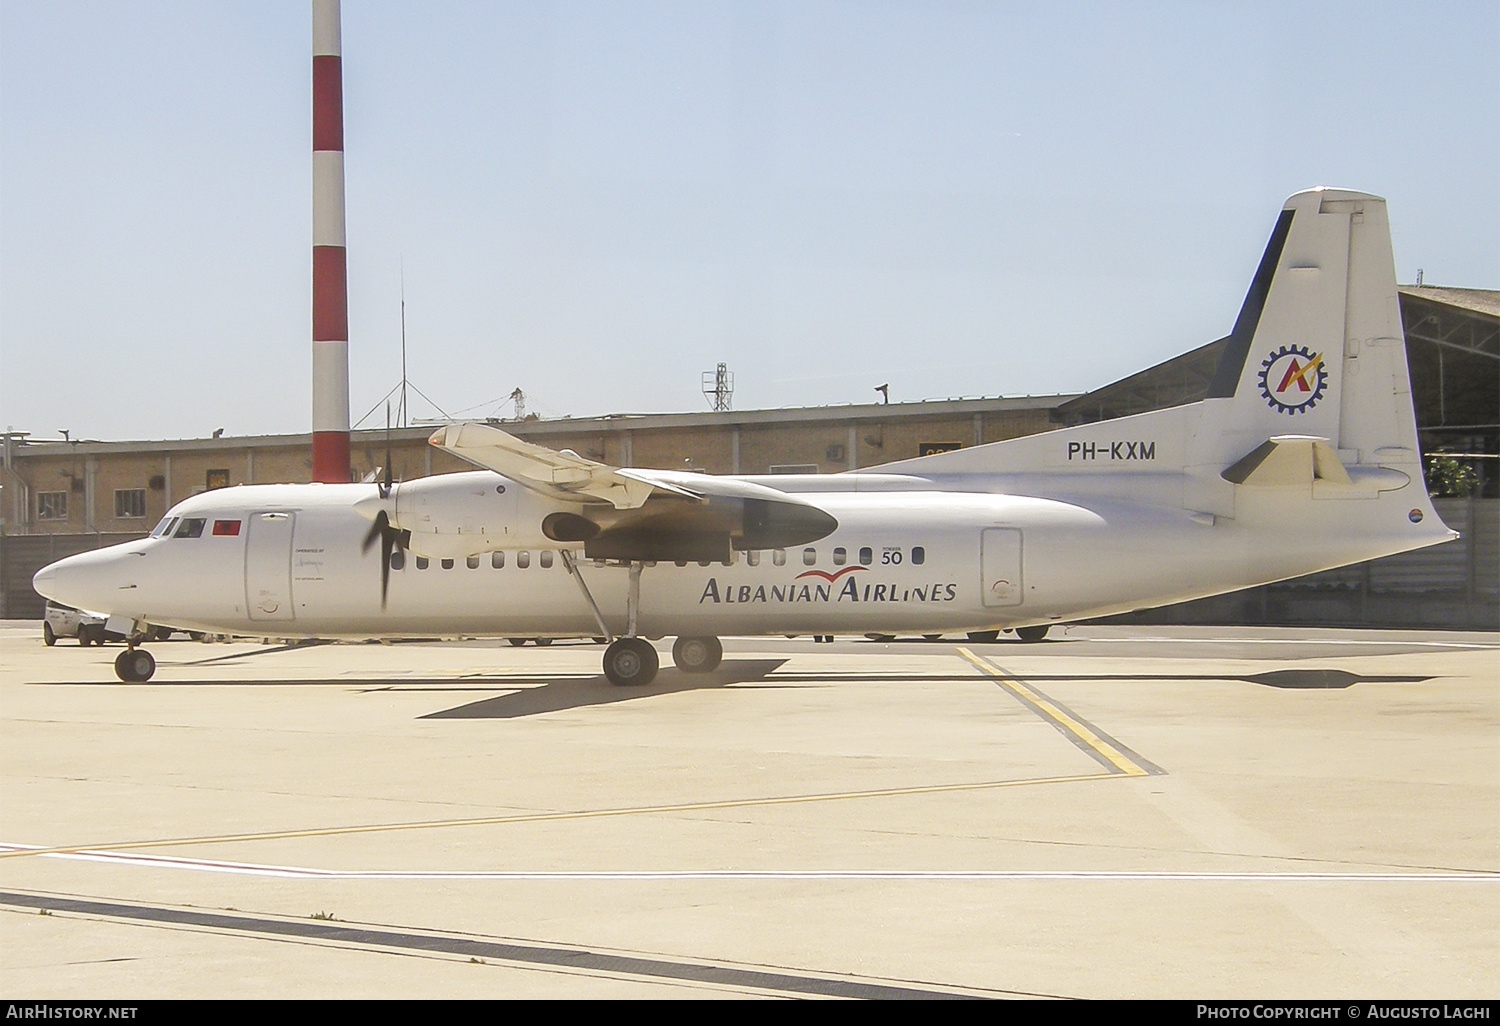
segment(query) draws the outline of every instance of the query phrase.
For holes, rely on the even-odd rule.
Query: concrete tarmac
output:
[[[118,648],[42,647],[39,624],[4,622],[0,637],[0,991],[17,998],[1036,997],[1492,999],[1500,990],[1500,635],[1427,632],[1206,628],[1068,628],[1039,644],[730,638],[720,670],[694,677],[667,666],[647,688],[612,688],[599,673],[600,648],[585,642],[518,648],[491,641],[285,647],[175,640],[153,645],[158,675],[148,684],[121,684],[111,669]]]

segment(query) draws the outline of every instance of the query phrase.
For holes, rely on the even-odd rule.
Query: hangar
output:
[[[1132,622],[1411,626],[1494,629],[1500,622],[1500,291],[1403,285],[1399,292],[1423,455],[1459,472],[1446,478],[1451,494],[1437,499],[1440,515],[1463,536],[1459,542],[1206,600],[1131,615]],[[700,471],[720,474],[833,473],[1196,401],[1204,396],[1224,338],[1083,395],[978,398],[788,409],[541,419],[504,422],[505,429],[536,443],[614,465]],[[144,536],[176,501],[201,491],[238,484],[311,481],[310,434],[135,442],[35,441],[22,431],[4,437],[4,476],[0,502],[0,618],[39,618],[43,604],[29,584],[36,569],[65,555]],[[426,444],[431,427],[354,432],[351,448],[353,474],[362,477],[385,465],[388,443],[394,477],[404,480],[473,468]]]

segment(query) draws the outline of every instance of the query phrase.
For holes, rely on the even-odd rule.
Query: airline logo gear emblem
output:
[[[1327,372],[1324,368],[1322,354],[1315,354],[1306,348],[1294,345],[1281,347],[1264,361],[1258,376],[1261,395],[1266,399],[1269,406],[1283,413],[1293,414],[1312,409],[1325,394],[1327,383]]]

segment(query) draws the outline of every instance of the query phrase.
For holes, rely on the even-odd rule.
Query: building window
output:
[[[116,519],[129,519],[144,518],[146,514],[146,490],[142,488],[135,489],[118,489],[114,491],[115,515]]]
[[[37,520],[66,520],[68,516],[68,491],[56,491],[54,492],[37,492]]]
[[[206,472],[206,490],[213,490],[228,487],[230,483],[229,473],[228,469],[211,469]]]
[[[771,465],[768,470],[772,474],[817,474],[819,470],[818,464],[785,464],[783,465]]]

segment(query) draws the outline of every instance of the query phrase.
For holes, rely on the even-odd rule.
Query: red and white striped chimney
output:
[[[313,32],[313,325],[312,456],[314,481],[346,484],[350,479],[350,427],[348,373],[348,321],[342,99],[340,0],[312,0]]]

